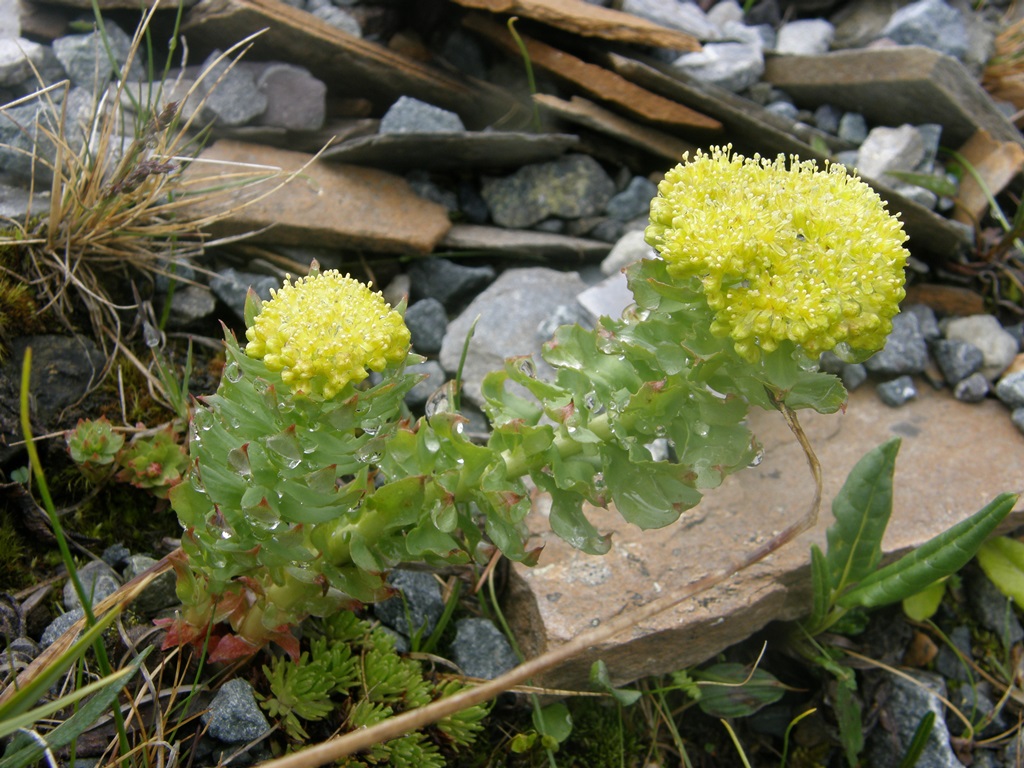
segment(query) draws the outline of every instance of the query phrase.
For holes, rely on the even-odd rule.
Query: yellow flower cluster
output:
[[[904,294],[905,235],[898,220],[886,211],[885,204],[869,186],[834,163],[821,172],[813,161],[801,162],[794,156],[788,168],[781,154],[776,160],[735,155],[729,146],[702,153],[669,171],[653,201],[645,239],[662,255],[674,277],[699,277],[709,307],[716,313],[711,332],[721,337],[731,337],[739,354],[753,363],[788,338],[812,356],[834,348],[860,358],[882,347]]]
[[[272,292],[272,299],[264,302],[260,311],[246,332],[248,357],[262,358],[268,369],[281,372],[281,378],[293,390],[331,399],[350,382],[358,382],[368,377],[367,369],[378,371],[404,360],[409,350],[410,334],[401,315],[387,304],[380,293],[374,292],[365,284],[333,269],[322,273],[315,269],[309,275],[291,282],[288,275],[282,288]]]

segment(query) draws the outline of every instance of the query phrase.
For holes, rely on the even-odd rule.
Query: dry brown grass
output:
[[[1012,103],[1018,110],[1018,114],[1014,116],[1014,122],[1019,126],[1024,120],[1024,18],[1007,27],[995,40],[995,53],[983,72],[982,85],[994,98]]]

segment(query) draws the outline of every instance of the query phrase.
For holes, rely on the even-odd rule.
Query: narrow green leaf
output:
[[[926,747],[934,726],[936,715],[934,711],[928,711],[922,718],[916,729],[906,753],[899,764],[899,768],[914,768],[917,764]]]
[[[861,706],[855,695],[856,687],[855,678],[851,675],[845,680],[839,680],[836,691],[835,710],[839,731],[840,740],[849,766],[855,768],[859,765],[858,757],[864,745]]]
[[[889,175],[902,181],[927,190],[940,197],[955,198],[959,195],[958,185],[944,176],[939,176],[932,174],[903,171],[886,171]]]
[[[817,633],[817,628],[822,625],[831,606],[832,588],[827,559],[816,544],[811,547],[812,601],[812,611],[806,620],[805,625],[812,635]]]
[[[844,607],[860,606],[867,608],[891,604],[914,594],[936,580],[956,572],[972,558],[985,540],[1014,507],[1018,496],[1012,493],[1004,493],[997,497],[983,509],[922,545],[899,560],[867,577],[856,587],[840,597],[838,604]]]
[[[832,506],[835,522],[827,531],[827,556],[832,588],[838,593],[869,575],[879,564],[881,557],[881,543],[892,511],[892,493],[896,454],[900,445],[900,438],[895,438],[870,451],[853,467]]]
[[[977,559],[984,573],[1003,595],[1012,598],[1019,607],[1024,606],[1024,543],[1005,537],[998,537],[985,542],[978,550]]]

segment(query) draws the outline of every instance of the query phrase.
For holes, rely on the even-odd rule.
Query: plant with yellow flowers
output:
[[[293,626],[304,618],[387,597],[385,574],[401,562],[464,563],[489,559],[495,545],[509,558],[532,563],[538,553],[525,549],[523,519],[532,507],[527,482],[551,495],[551,529],[575,546],[593,554],[607,552],[610,542],[586,519],[583,504],[614,505],[626,520],[646,529],[667,526],[700,501],[703,492],[757,459],[760,449],[745,420],[750,406],[782,410],[793,424],[801,407],[829,414],[843,407],[847,395],[838,378],[818,371],[815,362],[826,349],[861,358],[882,347],[903,294],[904,232],[875,193],[836,165],[821,172],[811,163],[746,159],[719,148],[670,170],[652,204],[647,240],[662,254],[626,271],[635,303],[620,319],[603,318],[592,332],[573,325],[560,328],[542,353],[556,375],[542,381],[529,358],[511,358],[481,384],[493,430],[483,446],[468,439],[453,399],[414,420],[402,400],[419,378],[404,367],[415,360],[401,313],[367,286],[314,264],[308,276],[287,282],[267,303],[249,295],[245,349],[228,332],[226,368],[219,389],[194,413],[190,438],[191,469],[169,497],[185,529],[176,570],[183,607],[167,642],[210,640],[212,661],[247,655],[273,640],[297,657]],[[671,443],[674,459],[655,462],[647,446],[662,437]]]

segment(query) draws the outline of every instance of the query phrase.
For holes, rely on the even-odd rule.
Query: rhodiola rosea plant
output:
[[[485,445],[469,440],[453,396],[434,398],[424,417],[412,418],[402,398],[419,379],[405,367],[421,358],[412,353],[401,312],[360,282],[313,264],[307,277],[288,279],[268,302],[248,296],[245,346],[226,332],[226,367],[219,389],[196,409],[190,429],[190,469],[169,496],[185,530],[175,566],[183,609],[171,626],[167,643],[209,640],[213,661],[246,656],[272,641],[298,656],[293,627],[303,619],[387,597],[386,573],[401,562],[462,563],[487,560],[496,546],[509,558],[532,563],[538,554],[526,548],[524,519],[530,508],[529,484],[551,495],[551,529],[581,550],[603,554],[611,544],[585,517],[582,504],[614,505],[626,520],[646,529],[668,526],[700,501],[703,492],[758,458],[760,448],[744,422],[750,407],[781,410],[800,435],[795,412],[806,407],[829,414],[845,406],[846,393],[838,378],[817,370],[816,359],[828,349],[849,360],[865,358],[883,345],[903,294],[906,234],[872,189],[838,165],[820,170],[811,162],[745,158],[720,147],[671,169],[652,204],[647,239],[661,255],[626,270],[635,304],[618,319],[602,318],[592,332],[571,325],[559,329],[541,353],[555,373],[549,381],[538,378],[530,358],[514,358],[486,377],[481,388],[492,429]],[[662,437],[671,442],[673,459],[655,462],[646,446]]]

